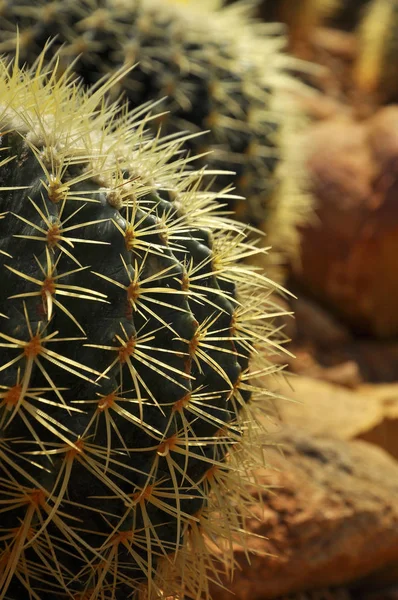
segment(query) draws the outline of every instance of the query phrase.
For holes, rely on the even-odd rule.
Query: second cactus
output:
[[[202,161],[211,167],[237,173],[217,180],[223,184],[234,182],[236,193],[247,199],[243,202],[229,201],[229,206],[238,211],[241,218],[274,235],[267,242],[276,243],[282,251],[294,245],[296,223],[303,222],[311,203],[298,184],[303,169],[291,134],[301,119],[300,112],[294,108],[287,90],[297,86],[289,71],[297,67],[295,61],[282,52],[285,42],[280,26],[256,22],[250,15],[250,3],[240,2],[230,7],[219,7],[219,2],[202,3],[159,0],[52,0],[14,0],[2,4],[0,11],[0,51],[14,52],[17,38],[16,25],[20,31],[19,49],[22,59],[32,62],[48,39],[57,36],[51,48],[60,50],[61,61],[68,64],[75,59],[74,69],[88,85],[93,85],[105,74],[114,73],[118,67],[137,65],[114,89],[113,94],[123,91],[133,106],[158,99],[163,99],[156,109],[160,113],[170,111],[161,117],[163,134],[184,130],[194,134],[207,130],[206,136],[192,137],[187,144],[195,154],[211,151]],[[274,230],[282,223],[279,234]]]

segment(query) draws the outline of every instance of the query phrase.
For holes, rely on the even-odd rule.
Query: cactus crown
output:
[[[17,38],[16,24],[20,32],[20,50],[23,60],[30,61],[40,52],[46,39],[58,35],[52,48],[60,48],[61,61],[65,64],[77,58],[74,68],[89,86],[105,74],[114,72],[121,66],[138,65],[112,87],[112,94],[123,90],[132,106],[162,98],[168,114],[161,117],[163,134],[184,130],[195,133],[206,130],[206,136],[191,138],[187,145],[196,155],[205,153],[204,163],[215,169],[229,172],[217,178],[219,189],[233,181],[237,193],[248,200],[230,200],[232,207],[247,222],[260,225],[269,233],[268,220],[280,201],[277,195],[281,179],[290,178],[291,195],[284,193],[285,205],[283,231],[277,240],[279,249],[284,253],[294,234],[296,225],[310,209],[310,200],[295,187],[296,169],[286,156],[299,119],[288,91],[298,85],[290,73],[303,65],[282,52],[286,44],[281,25],[261,23],[252,18],[253,2],[242,1],[223,8],[217,0],[203,2],[155,0],[91,0],[45,1],[12,0],[0,7],[0,51],[14,52]],[[278,171],[278,164],[288,162],[282,176]]]
[[[225,539],[225,555],[232,557],[233,540],[242,535],[242,522],[252,500],[246,487],[256,463],[253,439],[259,430],[252,413],[256,394],[265,394],[255,383],[275,370],[268,358],[280,348],[271,320],[279,311],[272,301],[273,284],[255,269],[237,261],[259,251],[246,241],[244,227],[220,214],[216,194],[203,188],[204,172],[190,169],[191,160],[178,154],[185,137],[153,138],[146,130],[151,104],[130,111],[104,100],[108,90],[127,74],[127,67],[86,93],[67,71],[60,75],[57,56],[47,68],[43,53],[30,71],[0,60],[0,113],[1,137],[0,176],[0,487],[0,600],[35,599],[118,600],[139,592],[150,597],[179,593],[198,598],[208,591],[208,579],[217,580],[219,573],[206,540]]]

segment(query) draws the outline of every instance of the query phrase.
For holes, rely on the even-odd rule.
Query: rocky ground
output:
[[[269,600],[288,597],[297,600],[398,600],[398,99],[382,102],[378,88],[364,89],[354,73],[358,54],[358,36],[350,25],[351,31],[328,27],[323,23],[294,49],[299,56],[315,61],[322,69],[310,81],[317,93],[313,98],[302,99],[311,121],[302,141],[308,152],[308,165],[317,208],[315,218],[302,232],[301,257],[291,268],[287,288],[298,296],[286,304],[297,316],[283,322],[294,358],[284,357],[290,373],[281,386],[275,382],[275,390],[287,398],[276,401],[277,419],[267,419],[267,425],[275,445],[266,448],[267,461],[275,468],[259,473],[260,480],[272,487],[263,497],[263,512],[250,522],[252,532],[266,537],[252,539],[254,556],[248,565],[243,548],[236,547],[237,570],[232,585],[214,591],[216,600],[239,600]]]

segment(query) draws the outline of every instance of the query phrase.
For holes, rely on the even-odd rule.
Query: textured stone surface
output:
[[[253,538],[252,548],[262,554],[253,557],[249,566],[241,549],[236,548],[236,558],[240,568],[236,571],[233,584],[228,586],[238,600],[267,599],[320,587],[345,585],[370,575],[375,579],[375,573],[383,569],[390,573],[398,560],[398,464],[381,449],[362,441],[349,442],[311,437],[306,433],[286,429],[277,439],[283,446],[283,454],[277,449],[267,449],[267,459],[277,470],[271,476],[268,471],[260,474],[261,480],[279,488],[264,494],[264,514],[250,524],[253,533],[262,535],[267,539]],[[230,592],[217,589],[216,600],[233,600]]]
[[[398,460],[398,385],[361,385],[352,391],[336,384],[304,376],[290,376],[283,379],[278,387],[282,398],[275,401],[277,419],[274,429],[280,431],[280,421],[283,425],[302,430],[316,436],[346,440],[360,439],[379,446]]]

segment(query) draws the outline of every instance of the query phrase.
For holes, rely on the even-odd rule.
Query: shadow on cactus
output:
[[[279,309],[270,298],[275,286],[254,268],[239,263],[241,257],[260,252],[246,239],[244,227],[221,214],[218,202],[228,199],[228,191],[216,195],[202,185],[207,173],[190,169],[191,160],[178,154],[185,138],[153,138],[146,130],[152,106],[146,105],[132,112],[104,100],[106,93],[128,73],[124,69],[87,93],[67,73],[57,74],[57,61],[45,67],[43,54],[30,71],[0,62],[1,99],[0,226],[0,600],[34,599],[117,600],[136,596],[154,598],[178,594],[198,598],[208,594],[208,580],[218,581],[218,568],[208,541],[216,539],[230,570],[233,566],[232,544],[244,537],[244,521],[253,500],[246,486],[261,455],[262,435],[255,417],[256,396],[270,395],[254,383],[276,371],[268,359],[280,346],[272,321]]]
[[[311,201],[298,183],[302,176],[301,149],[295,149],[294,134],[302,120],[302,114],[292,101],[292,90],[302,86],[290,75],[302,65],[282,52],[286,42],[280,25],[258,23],[252,17],[253,4],[245,1],[224,8],[219,0],[209,0],[205,2],[166,0],[74,0],[49,2],[45,0],[13,0],[0,7],[0,51],[13,53],[16,45],[16,24],[19,28],[21,57],[28,62],[37,57],[47,39],[57,36],[52,48],[60,50],[61,61],[66,65],[76,58],[74,69],[88,86],[124,65],[137,66],[118,82],[117,93],[122,89],[133,108],[147,101],[163,99],[160,110],[170,111],[161,117],[163,134],[184,130],[195,133],[207,130],[206,136],[188,139],[186,145],[195,155],[210,152],[201,163],[230,172],[217,180],[221,187],[233,182],[239,194],[248,200],[230,200],[230,208],[236,211],[241,220],[261,227],[268,235],[267,244],[275,245],[283,254],[296,247],[297,239],[296,225],[304,220],[311,209]]]

